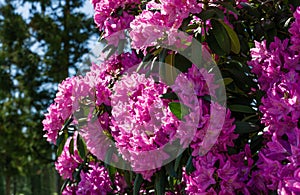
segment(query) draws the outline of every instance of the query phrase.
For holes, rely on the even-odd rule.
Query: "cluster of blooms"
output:
[[[215,143],[212,147],[203,152],[200,152],[206,147],[202,144],[206,134],[208,133],[208,124],[215,121],[210,121],[210,112],[211,108],[218,105],[209,103],[209,102],[200,98],[198,99],[201,109],[200,119],[197,130],[190,145],[192,150],[193,160],[193,164],[196,170],[189,174],[188,175],[184,169],[183,180],[186,186],[185,190],[187,194],[236,194],[239,192],[245,194],[250,194],[247,184],[248,177],[253,163],[250,150],[249,145],[245,145],[245,151],[234,155],[229,155],[227,147],[233,147],[234,145],[233,140],[239,136],[234,133],[235,126],[234,121],[229,110],[226,111],[225,122],[220,133],[219,134]],[[186,74],[187,76],[193,84],[194,89],[198,97],[202,97],[210,94],[207,87],[206,82],[213,82],[212,74],[205,77],[206,78],[211,78],[205,81],[203,75],[207,74],[203,70],[199,70],[193,65]],[[209,89],[211,90],[218,87],[216,84]]]
[[[261,89],[266,92],[260,109],[263,114],[262,122],[267,126],[264,133],[267,144],[258,154],[259,158],[255,165],[248,145],[236,154],[229,155],[228,147],[234,147],[234,141],[239,136],[234,133],[235,126],[230,111],[226,110],[225,122],[220,132],[215,135],[209,125],[219,122],[218,118],[212,118],[212,109],[219,110],[223,107],[212,101],[205,100],[204,96],[217,96],[213,93],[218,87],[214,82],[214,77],[204,69],[199,69],[194,65],[185,73],[179,74],[173,86],[169,87],[155,78],[136,73],[125,73],[141,61],[134,52],[111,56],[101,66],[94,64],[86,75],[68,78],[59,85],[55,101],[50,106],[43,122],[45,132],[48,141],[55,144],[60,135],[66,136],[66,128],[62,129],[66,121],[80,129],[68,138],[55,166],[61,176],[72,183],[64,189],[63,194],[95,194],[122,193],[126,186],[123,176],[119,173],[115,173],[115,180],[111,181],[107,170],[102,164],[111,145],[115,145],[122,158],[129,162],[134,171],[141,174],[143,178],[150,181],[153,175],[170,156],[167,152],[160,150],[157,156],[150,152],[161,149],[165,144],[178,139],[183,146],[192,150],[192,164],[196,170],[190,172],[183,168],[183,182],[187,194],[264,194],[276,190],[282,194],[300,194],[300,74],[300,38],[299,34],[300,24],[300,7],[294,14],[295,20],[290,29],[292,47],[287,40],[281,41],[277,38],[267,49],[266,42],[256,43],[256,48],[252,50],[252,61],[248,62],[252,69],[253,73],[257,74]],[[142,4],[140,0],[113,1],[103,0],[92,0],[95,10],[95,22],[106,37],[120,30],[131,27],[132,48],[145,51],[147,47],[158,45],[158,40],[167,36],[168,45],[179,45],[189,40],[182,40],[180,36],[172,39],[172,31],[166,35],[163,28],[153,28],[153,26],[163,26],[178,30],[185,19],[192,14],[201,12],[203,5],[195,0],[171,0],[151,1],[146,4],[146,9],[136,16],[138,5]],[[79,136],[84,139],[89,155],[87,159],[82,159],[76,146],[69,145]],[[171,110],[170,103],[180,103],[188,107],[191,112],[183,116],[181,121]],[[161,98],[162,94],[175,92],[179,100]],[[74,178],[74,174],[80,170],[80,182]],[[147,167],[148,163],[156,162],[155,167]],[[205,140],[209,134],[216,141]],[[119,160],[120,156],[112,155],[112,160]],[[241,2],[247,2],[242,0],[237,3],[238,8]],[[84,118],[86,123],[81,123]]]
[[[61,83],[58,87],[58,91],[55,98],[54,103],[49,106],[47,115],[46,113],[45,115],[45,119],[43,121],[44,131],[47,131],[46,135],[47,141],[51,142],[51,143],[55,144],[58,136],[58,132],[62,127],[64,123],[65,120],[69,117],[72,112],[72,107],[73,103],[72,96],[73,92],[73,88],[75,85],[77,78],[75,77],[71,77],[73,78],[68,78]]]
[[[151,151],[163,146],[171,140],[176,131],[179,121],[171,112],[168,108],[168,104],[170,100],[160,98],[160,95],[166,93],[168,88],[165,84],[155,82],[153,78],[147,78],[142,74],[133,73],[129,75],[125,74],[120,80],[116,82],[113,88],[114,93],[111,97],[112,107],[112,134],[115,139],[117,147],[125,160],[130,161],[134,170],[137,168],[136,164],[137,159],[141,159],[141,156],[138,156],[140,151]],[[159,156],[147,155],[143,156],[143,166],[147,166],[144,163],[152,162],[156,159],[161,159],[161,163],[169,156],[160,151]],[[143,178],[150,180],[151,174],[148,172],[142,172]],[[150,170],[148,168],[144,170]]]
[[[100,0],[92,0],[92,3],[94,6],[95,11],[94,16],[94,20],[98,27],[100,31],[104,32],[102,37],[106,37],[109,36],[114,33],[124,29],[128,28],[130,23],[134,18],[134,9],[136,9],[138,4],[142,3],[141,2],[140,0],[120,0],[116,1]]]
[[[253,163],[249,146],[246,144],[245,151],[237,154],[231,155],[227,155],[228,152],[224,152],[216,150],[210,151],[204,156],[198,156],[193,159],[193,164],[196,170],[189,174],[188,175],[185,171],[183,181],[185,182],[187,195],[188,194],[240,194],[238,193],[249,195],[251,194],[250,189],[251,189],[247,184],[248,178],[250,174],[251,167]],[[226,135],[233,135],[233,132]],[[226,130],[221,130],[224,132]]]
[[[266,92],[262,100],[262,104],[259,109],[263,114],[262,122],[267,126],[264,133],[267,141],[266,146],[259,153],[259,159],[257,163],[257,169],[253,174],[252,179],[252,183],[261,183],[254,188],[258,194],[260,192],[266,193],[270,190],[276,190],[280,194],[300,194],[300,177],[299,173],[300,155],[300,88],[299,84],[300,82],[300,52],[299,47],[300,39],[299,35],[300,23],[300,6],[294,14],[295,21],[290,28],[291,38],[290,36],[291,47],[288,39],[281,41],[277,38],[270,45],[267,49],[265,41],[261,43],[256,43],[256,48],[252,50],[252,61],[248,62],[252,69],[253,73],[257,74],[259,83],[262,90]]]
[[[57,94],[53,104],[51,104],[43,121],[44,129],[48,141],[55,144],[59,135],[64,136],[66,129],[62,129],[65,123],[79,127],[79,134],[75,130],[75,133],[71,133],[64,146],[62,153],[58,158],[55,167],[63,178],[75,183],[73,176],[74,171],[84,162],[80,157],[76,145],[76,141],[72,142],[70,139],[77,140],[77,136],[82,136],[86,143],[88,150],[94,155],[100,159],[104,159],[109,143],[105,145],[107,142],[107,136],[104,135],[103,131],[108,130],[110,123],[110,115],[106,112],[102,113],[95,122],[92,122],[93,118],[93,114],[95,110],[111,105],[110,101],[111,91],[108,86],[121,72],[126,70],[140,62],[135,53],[133,52],[124,54],[117,56],[115,55],[104,62],[104,67],[93,64],[90,71],[84,76],[78,76],[66,79],[59,85]],[[65,189],[64,194],[72,194],[75,190],[77,194],[105,194],[112,191],[112,184],[105,168],[97,164],[89,163],[89,171],[80,173],[81,181],[77,186],[73,184]],[[123,177],[117,175],[113,186],[117,186],[116,190],[121,191],[124,187]],[[80,120],[85,117],[88,123],[82,126],[79,126]],[[70,152],[70,147],[74,150],[72,155]],[[88,109],[86,114],[84,109]],[[74,146],[69,145],[73,142]]]
[[[71,179],[73,178],[73,174],[74,170],[84,161],[80,158],[76,145],[73,141],[74,146],[70,146],[71,142],[70,144],[72,138],[76,139],[77,138],[77,134],[76,133],[73,137],[69,137],[66,142],[64,146],[64,148],[61,155],[60,155],[55,163],[55,167],[56,169],[62,177],[64,179]],[[74,149],[74,154],[71,154],[70,151],[70,147],[73,147]]]
[[[62,193],[63,195],[76,194],[84,195],[89,194],[102,194],[104,195],[108,193],[112,193],[114,192],[113,188],[113,184],[109,177],[109,175],[105,167],[94,162],[90,162],[88,166],[85,171],[81,170],[80,175],[81,180],[78,185],[79,186],[72,185],[74,186],[67,186]]]

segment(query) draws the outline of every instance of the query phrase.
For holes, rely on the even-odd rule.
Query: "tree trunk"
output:
[[[6,181],[6,195],[10,195],[10,188],[11,178],[8,174],[5,179]]]

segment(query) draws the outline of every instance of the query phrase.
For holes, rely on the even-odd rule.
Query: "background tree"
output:
[[[88,52],[88,41],[94,32],[92,18],[79,9],[83,7],[84,1],[80,0],[71,1],[67,0],[53,1],[49,0],[41,1],[24,0],[23,2],[15,1],[6,1],[0,5],[0,103],[1,110],[0,115],[0,176],[0,195],[5,193],[1,191],[5,188],[6,194],[16,193],[37,194],[50,194],[55,187],[53,176],[42,178],[51,172],[55,158],[53,151],[54,147],[44,141],[41,122],[44,113],[55,93],[56,85],[69,75],[70,68],[76,69],[83,59],[84,54]],[[29,9],[29,15],[19,12],[21,6]],[[53,181],[45,181],[46,178]]]

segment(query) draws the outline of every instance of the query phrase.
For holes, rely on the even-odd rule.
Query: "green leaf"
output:
[[[177,171],[179,167],[180,162],[183,155],[183,153],[181,154],[176,158],[174,167],[175,171]]]
[[[175,56],[175,60],[174,65],[176,68],[182,72],[187,72],[188,70],[192,65],[191,61],[190,61],[183,56],[179,54],[176,54]]]
[[[253,77],[250,76],[245,74],[245,71],[240,68],[239,68],[236,66],[232,66],[228,68],[223,69],[229,72],[234,80],[236,85],[241,89],[246,91],[250,89],[250,87],[255,87],[258,85],[253,81]],[[234,65],[234,63],[231,63],[231,65]]]
[[[209,8],[206,10],[204,10],[198,15],[199,17],[200,18],[205,21],[205,20],[212,19],[212,18],[219,19],[223,20],[224,18],[225,17],[223,12],[217,8],[209,7],[211,8]]]
[[[251,139],[250,145],[251,153],[253,154],[257,152],[263,145],[262,143],[264,139],[263,136],[264,135],[257,135],[252,138]]]
[[[63,192],[64,190],[70,182],[70,179],[66,179],[68,180],[65,180],[60,190],[60,192]]]
[[[180,102],[170,102],[169,105],[169,107],[172,113],[180,120],[182,120],[182,118],[188,114],[189,114],[189,110],[187,106],[184,105],[179,103]]]
[[[229,105],[228,107],[231,111],[236,112],[247,113],[251,114],[256,113],[256,111],[250,107],[249,106],[241,105]]]
[[[231,44],[230,39],[225,28],[218,20],[213,19],[211,20],[212,30],[211,28],[208,32],[207,39],[208,46],[213,50],[213,52],[220,56],[223,56],[230,53],[231,48]]]
[[[161,170],[156,174],[155,179],[155,191],[156,193],[154,194],[159,195],[163,195],[165,192],[166,179],[167,177],[165,172],[163,168],[162,170]]]
[[[233,79],[231,78],[224,78],[223,80],[225,85],[228,85],[233,82]]]
[[[106,153],[105,158],[105,162],[106,164],[110,164],[112,157],[114,153],[115,149],[114,147],[109,147],[109,148]]]
[[[177,176],[174,165],[175,165],[175,162],[173,161],[165,165],[165,168],[168,175],[172,177],[176,178]]]
[[[124,171],[124,176],[126,183],[130,189],[132,186],[132,182],[133,172],[131,171]]]
[[[259,131],[259,126],[256,125],[250,122],[236,121],[235,124],[236,125],[235,132],[239,134],[244,134],[251,133]]]
[[[60,135],[57,140],[57,148],[58,146],[57,153],[57,157],[59,157],[61,155],[64,148],[64,146],[68,138],[68,137],[67,133],[64,133]]]
[[[189,174],[195,170],[195,168],[194,168],[192,160],[193,160],[193,156],[191,154],[187,162],[186,167],[186,172]]]
[[[86,147],[85,143],[83,139],[79,134],[77,137],[77,144],[79,156],[83,159],[85,158],[86,154]]]
[[[206,37],[206,42],[207,42],[210,49],[216,54],[220,56],[222,56],[226,55],[225,51],[222,50],[222,49],[217,42],[217,41],[211,30],[210,31],[209,29],[208,34]]]
[[[163,99],[178,100],[178,97],[176,93],[174,92],[171,92],[163,94],[159,97]]]
[[[214,3],[219,4],[221,5],[229,11],[231,11],[237,15],[239,15],[238,11],[237,11],[231,3],[227,2],[218,1]]]
[[[69,150],[70,154],[74,155],[74,140],[72,137],[69,145]]]
[[[137,174],[134,182],[133,193],[133,195],[139,195],[140,188],[143,182],[143,178],[141,174]]]
[[[236,54],[238,54],[240,51],[240,42],[238,37],[235,31],[230,27],[222,21],[220,21],[221,23],[225,28],[230,39],[231,47],[231,51],[235,53]]]
[[[227,54],[229,54],[231,49],[231,46],[230,39],[225,28],[222,24],[220,20],[218,20],[212,19],[211,22],[212,28],[212,32],[216,39],[218,44],[223,51]]]
[[[64,131],[66,128],[67,130],[67,128],[71,123],[73,121],[73,117],[69,117],[65,122],[63,126],[60,131]]]

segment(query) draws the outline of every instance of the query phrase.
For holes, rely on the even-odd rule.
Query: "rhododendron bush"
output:
[[[266,2],[259,5],[247,0],[235,1],[162,0],[158,1],[124,0],[92,0],[95,24],[99,30],[101,51],[97,50],[96,57],[88,71],[83,74],[67,78],[59,84],[58,91],[53,103],[49,107],[43,122],[46,140],[57,146],[57,157],[55,168],[65,181],[62,187],[62,194],[300,194],[300,13],[300,7],[296,8],[294,2]]]

